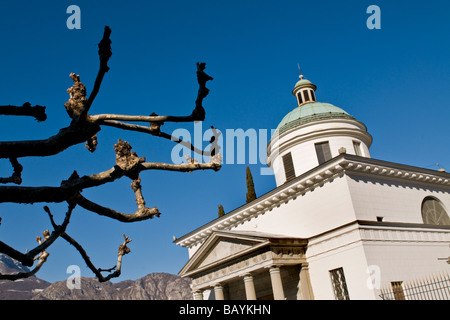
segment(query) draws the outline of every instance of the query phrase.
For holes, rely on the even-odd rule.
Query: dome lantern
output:
[[[297,98],[297,102],[299,107],[307,103],[316,102],[315,92],[316,88],[316,86],[308,80],[306,78],[305,80],[303,75],[298,76],[300,79],[296,84],[293,90],[292,89],[292,94]]]
[[[372,136],[367,132],[367,127],[344,110],[329,103],[317,102],[315,95],[316,86],[308,80],[304,79],[302,74],[291,93],[296,97],[298,105],[282,119],[268,144],[266,162],[269,167],[273,169],[277,186],[281,185],[338,156],[345,150],[346,153],[363,157],[370,157],[369,149],[372,142]]]

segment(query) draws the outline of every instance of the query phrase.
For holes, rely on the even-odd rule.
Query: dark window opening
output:
[[[314,91],[311,91],[311,93],[312,101],[316,101],[316,99]]]
[[[358,156],[362,156],[361,148],[360,143],[361,142],[353,141],[354,151],[355,149],[355,154]]]
[[[309,94],[307,90],[305,90],[304,93],[305,98],[305,102],[310,101],[310,99]]]
[[[324,143],[319,143],[315,144],[316,152],[318,158],[319,164],[319,165],[331,159],[332,158],[331,153],[330,147],[328,142],[322,142]]]
[[[303,102],[301,92],[299,92],[297,96],[298,96],[299,104],[302,104]]]
[[[393,281],[395,282],[391,282],[392,290],[393,288],[394,298],[396,300],[405,300],[405,297],[402,284],[402,281]]]
[[[348,291],[344,274],[343,268],[337,268],[339,269],[330,270],[330,275],[336,300],[350,300]]]
[[[286,180],[288,181],[296,177],[291,153],[288,153],[282,157],[285,171]]]

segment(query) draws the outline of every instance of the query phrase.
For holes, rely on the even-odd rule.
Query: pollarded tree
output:
[[[108,62],[111,55],[111,29],[106,26],[103,37],[98,46],[100,66],[93,88],[89,96],[79,76],[73,73],[69,74],[74,84],[68,91],[70,98],[64,105],[71,120],[69,127],[61,128],[58,133],[46,139],[22,141],[0,141],[0,158],[9,159],[13,169],[11,177],[0,178],[0,183],[9,185],[0,186],[0,203],[58,203],[65,202],[69,205],[62,225],[57,225],[49,208],[45,205],[44,210],[48,215],[53,231],[43,231],[43,238],[37,237],[38,245],[24,254],[0,240],[0,253],[6,254],[22,263],[24,266],[33,267],[32,271],[13,274],[0,274],[0,279],[16,280],[34,275],[44,264],[49,254],[46,250],[59,238],[66,240],[78,250],[87,265],[101,282],[120,276],[123,256],[131,250],[127,246],[131,239],[124,235],[124,242],[119,246],[117,265],[109,269],[96,268],[81,245],[65,231],[75,207],[79,206],[91,212],[123,222],[134,222],[159,217],[160,213],[157,207],[147,207],[141,191],[141,172],[149,170],[164,170],[184,172],[209,169],[217,171],[221,168],[221,154],[209,154],[192,146],[190,142],[183,141],[161,130],[165,122],[185,122],[202,121],[206,118],[202,100],[210,93],[205,83],[213,78],[204,72],[205,63],[197,63],[197,76],[199,88],[193,112],[186,116],[159,116],[154,113],[149,116],[106,114],[91,115],[89,112],[100,89],[103,78],[109,70]],[[67,180],[62,180],[60,186],[22,187],[22,167],[19,161],[20,158],[37,156],[44,157],[57,154],[74,145],[85,143],[88,150],[94,152],[97,145],[97,135],[103,126],[108,126],[145,133],[179,143],[210,158],[208,163],[191,162],[180,164],[146,162],[145,158],[139,157],[128,142],[119,140],[114,147],[116,155],[116,165],[106,171],[80,177],[75,170]],[[133,214],[126,214],[98,204],[81,195],[84,189],[95,188],[127,176],[132,181],[131,187],[135,195],[137,208]],[[45,106],[32,106],[28,102],[22,106],[0,106],[0,115],[17,115],[34,117],[39,121],[46,121]],[[136,122],[144,122],[148,125],[133,124]],[[102,272],[108,273],[105,277]]]

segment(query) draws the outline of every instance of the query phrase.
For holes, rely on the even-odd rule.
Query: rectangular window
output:
[[[354,150],[356,155],[358,156],[362,156],[361,148],[360,143],[361,142],[353,141]]]
[[[402,281],[393,281],[395,282],[391,282],[392,290],[393,288],[394,299],[397,300],[405,300],[405,297],[402,284]]]
[[[309,93],[306,89],[304,92],[305,100],[305,102],[310,101]]]
[[[331,159],[332,158],[329,143],[327,142],[322,142],[324,143],[319,143],[315,144],[316,152],[318,158],[319,164],[319,165]]]
[[[310,91],[311,95],[313,101],[316,101],[316,99],[314,91]]]
[[[332,270],[329,271],[334,292],[336,301],[337,300],[350,300],[348,291],[344,274],[343,269],[344,268],[340,268]]]
[[[302,95],[300,91],[298,94],[299,105],[300,104],[304,103],[303,102]]]
[[[282,157],[285,171],[286,180],[288,181],[296,177],[295,171],[294,167],[291,153],[288,153]]]

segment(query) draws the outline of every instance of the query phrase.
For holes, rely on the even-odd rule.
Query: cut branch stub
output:
[[[202,105],[203,99],[209,94],[209,90],[206,86],[206,82],[212,80],[213,80],[213,78],[204,72],[205,66],[206,68],[206,63],[203,63],[197,62],[197,78],[199,86],[199,88],[196,102],[195,103],[195,108],[192,114],[192,116],[201,120],[202,122],[205,118],[205,111]]]
[[[125,171],[130,171],[135,168],[141,163],[145,162],[145,158],[138,157],[136,153],[131,151],[132,148],[130,144],[127,142],[119,139],[117,144],[113,145],[116,153],[116,165],[120,168]]]
[[[111,36],[111,29],[107,26],[106,25],[104,29],[104,33],[103,37],[98,46],[99,48],[98,55],[99,53],[100,64],[101,68],[105,68],[105,72],[109,71],[109,67],[107,65],[108,61],[112,54],[111,45],[110,34]]]
[[[96,149],[98,144],[98,140],[97,135],[95,135],[93,136],[87,140],[85,145],[87,149],[91,152],[94,152]]]
[[[131,252],[131,251],[127,246],[128,243],[132,241],[132,239],[130,239],[123,234],[124,240],[123,244],[119,245],[118,256],[122,256]]]
[[[9,158],[10,162],[13,167],[13,174],[8,178],[0,178],[0,183],[11,183],[20,184],[22,183],[22,179],[21,175],[23,168],[23,166],[18,162],[16,158]]]
[[[69,116],[73,119],[77,119],[81,115],[84,110],[86,106],[87,101],[86,94],[86,88],[80,80],[80,76],[73,73],[71,73],[70,76],[74,83],[72,87],[67,90],[70,96],[70,98],[64,105]]]

